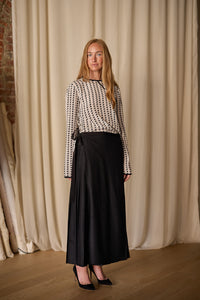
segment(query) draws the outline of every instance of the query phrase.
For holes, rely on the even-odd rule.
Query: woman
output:
[[[127,141],[123,118],[123,111],[120,90],[113,77],[111,57],[107,46],[102,39],[92,39],[85,46],[78,78],[69,85],[66,94],[66,144],[64,176],[71,179],[71,183],[69,205],[67,251],[66,262],[74,264],[73,269],[80,287],[91,290],[95,288],[88,275],[88,264],[90,270],[90,274],[94,273],[99,284],[112,285],[111,281],[103,274],[102,265],[124,260],[130,257],[128,247],[126,227],[124,182],[130,178],[131,170]]]

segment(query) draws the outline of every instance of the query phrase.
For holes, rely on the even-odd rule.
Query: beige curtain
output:
[[[14,0],[13,5],[13,22],[17,104],[17,119],[15,137],[17,166],[16,171],[16,200],[19,205],[22,216],[21,231],[25,241],[33,244],[44,250],[50,248],[57,250],[66,250],[68,206],[70,181],[63,178],[65,125],[64,98],[66,87],[76,78],[79,68],[83,47],[89,39],[95,37],[102,38],[107,42],[112,55],[114,72],[122,92],[125,122],[133,171],[131,179],[125,183],[128,237],[130,249],[160,248],[175,243],[200,242],[200,231],[198,211],[198,201],[197,102],[197,9],[195,0],[105,0]]]
[[[13,257],[13,252],[11,251],[17,252],[17,247],[20,243],[15,240],[18,235],[14,197],[14,188],[13,184],[14,178],[14,168],[15,162],[13,150],[12,131],[12,125],[8,119],[6,110],[5,103],[0,103],[0,260],[4,260],[8,257]]]

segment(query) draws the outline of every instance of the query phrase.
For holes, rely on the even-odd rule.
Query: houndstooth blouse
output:
[[[66,123],[66,139],[65,148],[64,171],[64,178],[71,178],[72,172],[72,166],[73,154],[75,146],[76,138],[79,132],[102,132],[119,133],[122,141],[124,156],[124,174],[132,174],[128,149],[128,146],[124,123],[123,108],[120,90],[116,85],[115,88],[114,93],[116,101],[116,105],[114,110],[111,103],[106,97],[106,93],[104,85],[101,80],[89,80],[88,82],[84,82],[81,78],[72,82],[68,87],[66,92],[65,101]]]

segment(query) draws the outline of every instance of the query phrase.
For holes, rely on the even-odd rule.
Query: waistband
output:
[[[77,138],[78,138],[82,136],[98,136],[102,135],[103,136],[120,136],[120,134],[118,133],[114,133],[103,131],[94,131],[96,132],[92,131],[94,132],[84,132],[78,133]]]

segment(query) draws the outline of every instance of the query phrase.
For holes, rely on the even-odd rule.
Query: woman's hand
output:
[[[132,176],[130,174],[124,174],[124,182],[125,182]]]

